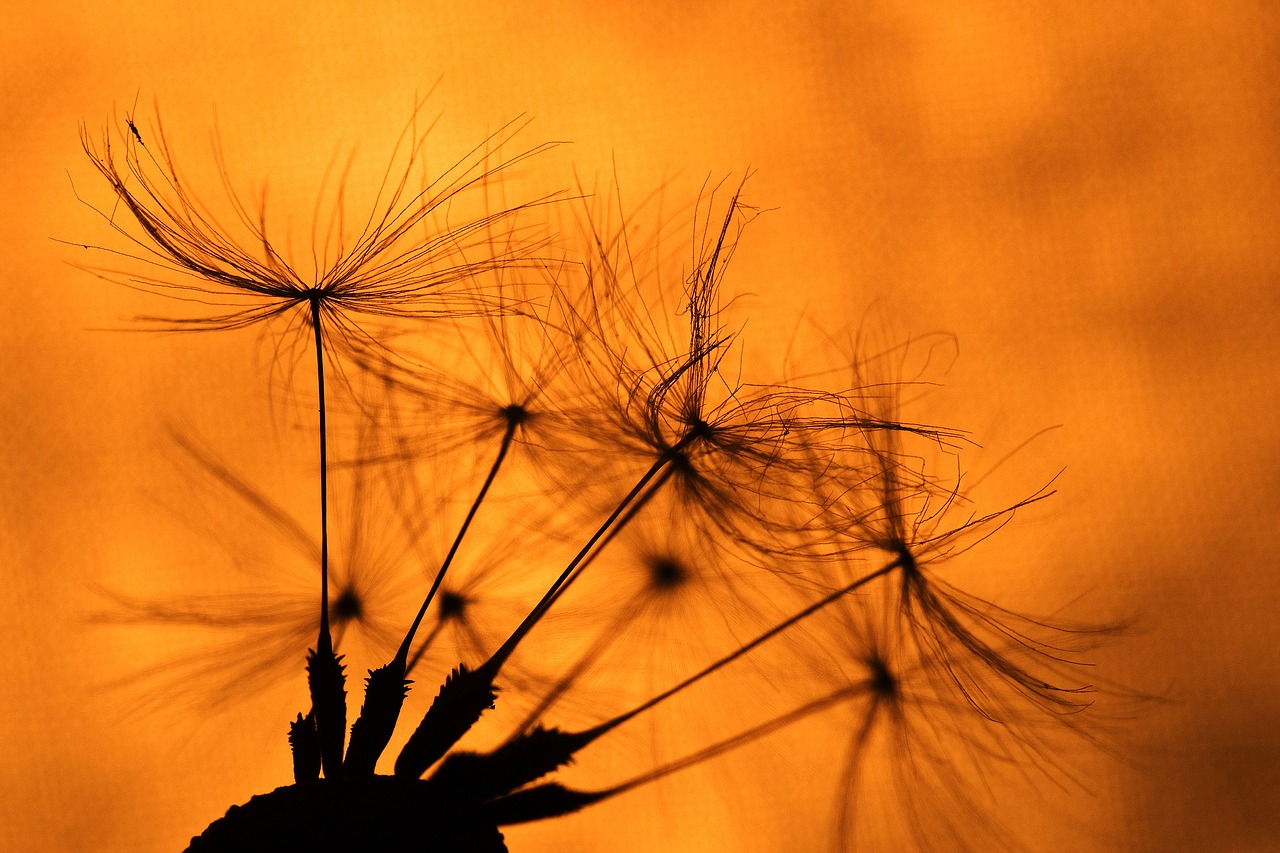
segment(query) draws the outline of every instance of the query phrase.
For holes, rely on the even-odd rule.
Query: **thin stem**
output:
[[[671,762],[599,793],[609,797],[621,794],[731,751],[793,724],[853,697],[865,695],[870,689],[866,684],[857,684],[836,691],[759,725],[682,758]]]
[[[551,597],[547,604],[547,609],[562,597],[568,589],[577,579],[655,496],[675,472],[675,468],[667,467],[649,484],[649,488],[642,494],[634,498],[624,514],[616,520],[608,533],[599,539],[591,553],[584,557],[571,574],[560,586]]]
[[[623,615],[602,632],[595,643],[525,719],[523,723],[510,735],[512,740],[527,732],[538,720],[573,684],[608,647],[621,636],[621,629],[641,616],[644,596],[642,592],[633,598],[634,606],[627,608]],[[554,595],[548,606],[553,605],[572,583],[575,577],[583,572],[603,550],[648,503],[671,474],[673,469],[668,468],[658,478],[646,493],[635,500],[606,536],[601,539],[596,549],[579,564],[573,577],[569,578]]]
[[[406,668],[406,675],[414,669],[444,627],[445,619],[441,616],[434,624],[426,637],[414,652],[412,657],[408,660]]]
[[[401,665],[405,665],[413,639],[459,548],[471,524],[496,477],[510,449],[518,423],[517,419],[509,418],[497,456],[483,484],[471,506],[423,602],[394,659]],[[415,664],[422,650],[414,659]]]
[[[321,576],[320,621],[318,651],[333,648],[330,635],[328,589],[329,549],[327,515],[328,495],[327,472],[327,424],[323,341],[321,325],[320,293],[314,290],[309,298],[314,332],[316,354],[319,422],[321,541]]]
[[[563,816],[645,785],[738,748],[853,698],[866,695],[873,688],[864,683],[843,688],[698,751],[606,789],[589,791],[571,789],[554,782],[527,787],[491,802],[491,816],[500,827]]]
[[[671,466],[694,436],[691,432],[679,442],[660,456],[633,487],[552,584],[544,595],[504,644],[498,649],[484,666],[489,676],[494,677],[518,645],[544,615],[575,576],[575,572],[603,537],[616,531],[611,531],[617,521],[637,499],[647,501],[666,481],[672,473]],[[624,524],[634,518],[634,514],[628,513],[622,523]],[[646,494],[646,487],[652,483],[652,487]]]
[[[319,425],[321,532],[321,576],[320,625],[316,648],[308,661],[308,679],[320,752],[321,765],[325,778],[337,778],[342,772],[346,730],[346,702],[344,669],[340,657],[335,654],[328,610],[328,482],[327,459],[327,418],[325,393],[323,336],[321,324],[321,290],[311,289],[309,297],[316,349]]]
[[[592,645],[579,659],[572,668],[543,698],[536,707],[529,712],[520,725],[514,729],[507,742],[513,741],[526,734],[541,718],[603,654],[612,644],[622,636],[622,631],[644,613],[643,593],[635,596],[619,617],[603,630]]]
[[[900,557],[832,592],[784,620],[724,657],[719,659],[702,670],[632,709],[590,730],[592,737],[598,737],[707,677],[823,608],[864,585],[899,568],[903,563],[904,558]]]

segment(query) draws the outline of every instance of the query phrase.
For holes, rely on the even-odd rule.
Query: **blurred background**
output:
[[[1072,755],[1073,777],[1035,785],[996,785],[998,808],[1030,850],[1267,851],[1280,841],[1280,665],[1274,616],[1280,603],[1280,408],[1277,404],[1280,175],[1280,20],[1267,4],[1240,2],[1099,3],[888,2],[412,3],[75,3],[9,2],[2,62],[0,334],[0,606],[8,672],[0,702],[0,847],[9,850],[173,851],[231,805],[289,780],[283,732],[254,725],[254,707],[157,691],[144,671],[162,659],[148,633],[100,626],[113,589],[163,595],[206,589],[205,570],[225,556],[173,516],[184,475],[173,463],[171,428],[193,432],[265,484],[297,477],[279,442],[293,428],[267,393],[260,342],[117,332],[154,302],[81,272],[72,242],[106,240],[102,219],[76,198],[105,199],[76,134],[159,111],[191,182],[218,195],[209,134],[217,127],[231,179],[248,199],[270,183],[270,210],[305,239],[318,180],[333,155],[355,149],[375,177],[417,99],[435,87],[426,113],[442,115],[428,151],[445,163],[509,120],[531,117],[524,140],[568,142],[511,178],[533,192],[615,181],[636,200],[666,181],[671,199],[693,200],[704,179],[752,170],[748,200],[769,212],[752,223],[729,281],[747,300],[756,346],[868,322],[901,339],[953,332],[960,346],[922,416],[969,430],[983,448],[973,460],[1018,497],[1064,468],[1055,498],[1005,531],[973,575],[979,591],[1013,607],[1132,625],[1096,656],[1099,677],[1156,698],[1111,710],[1105,750]],[[830,800],[798,795],[813,773],[800,734],[785,752],[709,766],[572,818],[508,832],[511,850],[801,850],[829,842]],[[1060,426],[997,466],[1004,455],[1049,426]]]

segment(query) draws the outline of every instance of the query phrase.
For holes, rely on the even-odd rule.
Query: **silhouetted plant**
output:
[[[283,507],[207,449],[180,435],[190,475],[213,485],[282,537],[318,572],[312,590],[248,587],[235,599],[117,597],[116,619],[202,626],[252,637],[248,667],[222,647],[198,669],[231,702],[255,681],[287,676],[305,654],[311,702],[288,730],[295,782],[233,808],[191,841],[190,850],[506,850],[500,827],[555,819],[730,751],[818,714],[849,713],[842,790],[836,796],[837,845],[855,845],[861,824],[885,820],[887,791],[908,811],[893,813],[902,841],[977,850],[1001,837],[996,823],[974,832],[982,821],[966,780],[984,761],[1028,761],[1052,771],[1059,757],[1046,731],[1079,731],[1091,688],[1081,680],[1079,655],[1099,633],[1023,617],[955,588],[944,577],[945,564],[1051,493],[1047,486],[1009,507],[979,511],[968,504],[958,479],[936,475],[927,460],[956,460],[968,439],[960,431],[910,422],[900,412],[901,377],[870,378],[877,359],[850,353],[848,368],[819,374],[821,381],[752,378],[723,286],[751,210],[742,184],[705,186],[693,208],[693,252],[686,264],[670,253],[670,221],[660,216],[646,234],[646,206],[627,211],[617,198],[562,201],[581,210],[580,230],[551,240],[527,218],[555,195],[450,222],[469,190],[481,192],[546,145],[503,158],[518,128],[509,125],[459,160],[446,173],[414,185],[425,136],[411,122],[395,151],[371,213],[344,234],[344,182],[336,192],[337,210],[323,223],[317,209],[309,270],[275,247],[262,209],[227,195],[239,221],[236,230],[220,225],[183,178],[158,121],[144,132],[132,123],[83,146],[117,200],[95,208],[128,243],[123,249],[91,247],[122,259],[99,276],[187,303],[190,313],[143,318],[161,330],[218,331],[262,324],[273,348],[315,359],[318,540],[295,509]],[[557,771],[611,733],[749,660],[756,674],[803,682],[786,709],[763,720],[726,703],[699,750],[604,789],[578,790],[557,782]],[[444,678],[430,706],[384,776],[375,771],[397,727],[413,673],[421,686]],[[369,670],[362,705],[349,730],[344,651],[383,655],[383,666]],[[459,743],[499,700],[521,709],[493,747],[463,749]],[[529,638],[557,621],[573,629],[554,652],[519,655]],[[886,778],[868,779],[866,755],[888,748]],[[877,792],[880,816],[868,816],[868,791]]]

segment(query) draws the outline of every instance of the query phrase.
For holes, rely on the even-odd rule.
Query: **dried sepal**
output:
[[[431,766],[447,753],[470,729],[485,711],[493,708],[497,696],[491,672],[487,667],[472,671],[464,664],[459,664],[448,677],[421,722],[400,753],[395,764],[395,775],[400,778],[417,779]]]
[[[453,791],[461,792],[479,801],[486,801],[515,791],[572,762],[574,754],[595,739],[592,732],[570,732],[538,726],[527,733],[516,735],[492,751],[487,753],[451,752],[429,779]]]
[[[316,730],[314,713],[310,712],[304,717],[300,712],[291,724],[288,738],[291,749],[295,784],[303,784],[319,780],[321,768],[321,752]]]
[[[392,736],[410,683],[405,677],[405,661],[398,656],[385,666],[370,671],[366,683],[365,699],[358,718],[352,726],[350,740],[343,766],[344,775],[373,775],[378,760]]]
[[[341,662],[342,656],[336,654],[331,646],[321,642],[319,648],[309,651],[307,663],[308,682],[324,774],[328,778],[335,778],[341,775],[342,762],[346,733],[346,711],[345,668]],[[322,641],[328,636],[323,634]]]

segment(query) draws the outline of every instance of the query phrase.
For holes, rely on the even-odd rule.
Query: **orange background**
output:
[[[309,221],[308,193],[336,146],[358,146],[376,166],[419,95],[436,83],[442,150],[458,152],[510,117],[534,116],[529,138],[572,141],[541,163],[532,183],[558,187],[612,173],[637,196],[671,175],[673,197],[692,197],[703,176],[751,168],[750,201],[773,211],[753,224],[731,281],[758,306],[754,334],[782,340],[803,315],[832,328],[860,323],[871,305],[900,337],[944,330],[960,336],[962,354],[932,406],[990,448],[987,465],[1046,425],[1064,425],[1001,469],[1024,484],[1066,465],[1053,505],[1009,534],[989,582],[1012,604],[1135,620],[1135,630],[1098,656],[1105,677],[1161,697],[1118,726],[1113,757],[1082,755],[1080,785],[1065,792],[999,789],[1000,808],[1037,849],[1264,851],[1280,840],[1280,659],[1275,614],[1280,601],[1277,369],[1280,37],[1275,13],[1248,2],[1080,3],[915,2],[634,4],[616,11],[601,3],[268,4],[56,3],[20,2],[6,8],[0,136],[0,310],[4,373],[0,381],[0,608],[8,673],[0,706],[0,849],[174,851],[227,806],[288,780],[283,734],[253,728],[253,709],[234,709],[200,722],[199,698],[156,704],[114,683],[158,655],[145,634],[93,624],[108,604],[98,589],[185,589],[211,560],[162,507],[181,482],[166,456],[166,424],[189,425],[261,472],[283,464],[252,440],[273,423],[249,348],[237,355],[221,342],[112,333],[143,303],[70,267],[72,242],[100,225],[71,189],[96,188],[76,134],[156,100],[190,171],[198,173],[215,121],[242,187],[271,176],[273,207]],[[750,762],[708,769],[571,819],[509,833],[512,849],[790,849],[788,838],[822,843],[825,800],[791,801],[809,771],[782,761],[784,776],[750,782]],[[251,398],[253,418],[228,418]]]

